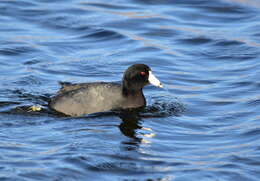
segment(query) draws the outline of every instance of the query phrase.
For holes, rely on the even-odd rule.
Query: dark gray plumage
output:
[[[129,67],[125,72],[123,78],[122,84],[101,82],[89,83],[71,84],[63,83],[60,91],[51,99],[50,106],[53,109],[64,114],[72,116],[80,116],[80,115],[119,109],[136,108],[145,106],[146,104],[145,98],[141,89],[146,85],[150,83],[156,85],[154,86],[162,87],[160,81],[154,77],[152,73],[150,68],[146,65],[142,64],[136,64]]]

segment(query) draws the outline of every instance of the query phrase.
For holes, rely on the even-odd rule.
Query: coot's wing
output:
[[[78,89],[80,88],[90,86],[88,85],[93,83],[76,83],[64,82],[60,82],[58,83],[62,86],[61,87],[57,94],[61,94],[67,92]],[[104,82],[100,82],[98,83],[102,83]]]
[[[66,90],[60,93],[53,97],[49,105],[53,109],[64,114],[72,116],[80,116],[80,115],[106,111],[111,110],[117,108],[121,106],[123,100],[122,98],[121,89],[120,85],[116,84],[108,83],[83,83],[85,84],[70,85],[66,86]]]

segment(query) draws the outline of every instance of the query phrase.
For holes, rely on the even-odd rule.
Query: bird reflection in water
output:
[[[119,116],[120,117],[122,121],[120,125],[119,126],[121,133],[129,138],[131,138],[132,139],[124,143],[124,144],[131,145],[138,145],[141,143],[146,144],[151,143],[150,141],[145,139],[145,137],[148,138],[154,137],[155,135],[156,134],[152,133],[151,134],[152,130],[151,128],[146,128],[141,125],[142,121],[141,117],[138,110],[134,110],[136,111],[125,111],[120,113]],[[142,134],[138,134],[138,132],[141,130],[143,130],[149,132],[151,133]]]

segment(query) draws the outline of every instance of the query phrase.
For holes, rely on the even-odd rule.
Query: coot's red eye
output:
[[[146,73],[144,72],[140,72],[140,73],[143,77]]]

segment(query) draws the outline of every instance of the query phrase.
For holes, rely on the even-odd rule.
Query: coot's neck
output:
[[[122,88],[122,92],[124,96],[130,96],[141,95],[139,94],[143,95],[142,88],[143,87],[131,86],[131,83],[130,86],[126,80],[124,80],[123,83]]]
[[[135,84],[127,84],[127,81],[123,81],[122,90],[122,94],[124,98],[125,96],[125,100],[127,100],[127,107],[137,107],[144,106],[146,105],[146,101],[142,90],[143,86]]]
[[[142,91],[142,89],[137,89],[139,90],[133,89],[131,89],[123,87],[122,90],[124,96],[131,96],[143,94]]]

